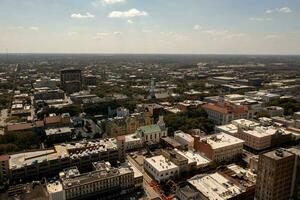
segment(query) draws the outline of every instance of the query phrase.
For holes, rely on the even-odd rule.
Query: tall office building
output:
[[[299,162],[300,150],[295,148],[289,149],[278,149],[261,155],[259,159],[255,199],[258,200],[278,200],[299,199],[299,166],[300,168]]]
[[[65,92],[69,93],[73,93],[78,92],[81,90],[82,86],[82,77],[81,70],[79,69],[74,69],[70,68],[72,69],[65,69],[61,70],[61,87]]]

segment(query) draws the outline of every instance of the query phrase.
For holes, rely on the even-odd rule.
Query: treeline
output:
[[[164,118],[166,125],[169,129],[169,132],[172,133],[177,130],[187,131],[193,129],[199,129],[207,133],[211,133],[214,131],[214,127],[215,125],[212,120],[208,119],[208,117],[206,111],[202,109],[197,109],[199,110],[193,110],[182,113],[176,114],[167,114]]]
[[[98,114],[104,115],[108,115],[108,110],[109,108],[112,110],[122,106],[128,109],[132,112],[133,112],[136,107],[137,102],[135,101],[113,101],[109,102],[104,102],[92,104],[87,104],[83,106],[83,112],[84,112],[89,115],[93,116],[94,115],[100,115]]]
[[[35,132],[21,132],[19,133],[12,133],[1,135],[0,136],[0,154],[4,153],[8,153],[13,152],[25,150],[36,148],[38,148],[38,143],[39,145],[41,140],[39,135]]]
[[[293,115],[294,112],[296,112],[300,111],[300,102],[293,99],[280,99],[278,100],[274,100],[269,103],[268,106],[278,106],[284,108],[284,115]]]

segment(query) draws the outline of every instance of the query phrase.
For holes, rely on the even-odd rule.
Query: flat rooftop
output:
[[[245,127],[249,127],[250,128],[255,127],[260,125],[260,123],[250,120],[246,119],[236,119],[238,120],[233,120],[231,123],[237,126]]]
[[[52,183],[47,183],[46,187],[49,194],[54,193],[61,192],[63,189],[62,184],[58,181],[56,181]]]
[[[220,131],[223,131],[233,135],[237,133],[238,129],[238,127],[232,124],[228,124],[224,125],[215,127]]]
[[[50,160],[53,160],[65,157],[70,157],[71,159],[86,156],[90,154],[95,154],[106,151],[111,150],[117,151],[117,146],[115,138],[108,138],[110,139],[99,140],[95,140],[89,141],[83,140],[79,142],[65,143],[58,144],[53,147],[55,148],[44,150],[40,150],[24,152],[13,154],[10,155],[9,165],[11,169],[18,168],[36,163],[39,163]]]
[[[49,149],[51,150],[40,150],[36,151],[19,153],[10,155],[9,165],[11,169],[18,168],[20,168],[24,166],[28,166],[33,164],[37,162],[40,163],[49,160],[54,160],[58,158],[59,154],[56,153],[54,149]]]
[[[238,138],[232,136],[228,134],[221,132],[223,133],[220,133],[205,137],[206,138],[201,139],[202,142],[205,142],[211,145],[212,149],[216,149],[221,148],[228,146],[240,144],[243,144],[244,142],[245,141]]]
[[[192,142],[194,141],[193,135],[192,137],[191,135],[186,133],[182,131],[176,131],[174,134],[175,139],[176,141],[176,136],[177,136],[187,141]]]
[[[271,136],[275,134],[276,133],[280,133],[284,135],[287,135],[292,133],[288,131],[280,128],[276,128],[272,126],[267,127],[261,126],[257,126],[259,127],[256,127],[252,130],[248,130],[242,131],[245,133],[251,135],[255,137],[262,138],[262,137]]]
[[[64,189],[73,187],[74,186],[78,185],[82,185],[104,179],[129,173],[133,173],[132,169],[128,167],[123,167],[115,168],[110,167],[103,169],[81,174],[79,173],[73,173],[74,168],[67,169],[62,173],[60,173],[60,178]],[[65,176],[68,174],[72,174],[72,176]],[[71,169],[71,173],[67,171]]]
[[[165,158],[164,156],[160,155],[159,156],[155,156],[150,158],[146,158],[145,161],[147,162],[154,168],[158,171],[164,171],[172,169],[175,169],[179,167],[173,163]]]
[[[200,153],[189,151],[182,151],[175,149],[176,152],[188,159],[188,163],[196,162],[197,166],[206,166],[210,164],[211,162],[211,160],[210,160],[204,156],[203,157]]]
[[[201,176],[196,176],[188,180],[188,182],[192,185],[208,199],[211,200],[224,200],[229,199],[236,196],[241,193],[242,193],[241,189],[237,186],[235,185],[223,176],[217,172],[212,174]]]
[[[47,136],[51,135],[64,134],[71,133],[72,131],[73,130],[69,127],[62,127],[60,128],[54,128],[46,129],[45,131]]]
[[[274,160],[279,160],[292,156],[294,156],[294,152],[290,151],[288,151],[285,149],[276,149],[278,150],[274,150],[263,154],[265,156],[270,158]]]

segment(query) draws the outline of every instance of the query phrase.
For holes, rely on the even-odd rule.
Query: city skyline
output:
[[[178,0],[155,0],[149,1],[127,0],[91,0],[87,1],[77,0],[52,0],[48,1],[36,0],[21,1],[13,0],[1,0],[0,15],[0,32],[2,36],[0,39],[1,53],[54,53],[141,53],[192,54],[300,54],[300,28],[298,23],[300,3],[294,0],[262,1],[249,1],[226,0],[222,1],[192,0],[185,2]]]

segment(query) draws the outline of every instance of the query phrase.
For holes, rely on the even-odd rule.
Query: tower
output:
[[[156,98],[155,97],[155,82],[154,78],[151,78],[151,83],[149,93],[149,97],[152,99]]]
[[[278,150],[271,151],[264,154],[260,155],[259,159],[257,177],[255,199],[258,200],[264,200],[268,199],[285,200],[290,199],[294,194],[294,189],[299,187],[293,178],[298,176],[295,174],[299,171],[297,161],[299,156],[297,152],[293,152],[288,149],[276,149]]]

